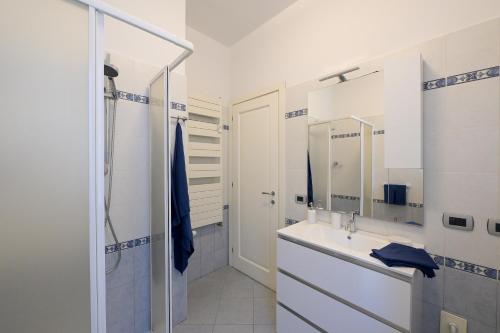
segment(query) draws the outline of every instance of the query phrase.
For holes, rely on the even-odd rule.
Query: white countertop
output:
[[[379,249],[393,242],[390,237],[362,231],[359,230],[354,233],[350,233],[342,229],[335,229],[330,223],[320,222],[311,224],[306,221],[302,221],[293,225],[278,230],[278,234],[285,237],[312,245],[321,249],[349,257],[375,267],[406,276],[411,278],[415,272],[415,268],[399,267],[389,267],[379,260],[370,256],[371,249]],[[423,248],[423,244],[411,243],[404,245],[409,245],[418,248]]]

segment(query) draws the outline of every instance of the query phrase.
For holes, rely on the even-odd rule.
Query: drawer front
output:
[[[373,333],[398,333],[399,331],[360,312],[316,290],[311,288],[284,274],[278,272],[277,287],[277,295],[278,301],[322,329],[327,332],[352,333],[368,332]],[[280,323],[278,321],[278,328]]]
[[[308,248],[282,239],[278,239],[277,250],[277,267],[317,287],[382,318],[406,330],[410,331],[411,305],[411,284],[392,277],[340,259]]]
[[[297,317],[292,313],[282,307],[279,304],[276,309],[277,313],[277,323],[276,328],[278,333],[288,333],[292,332],[297,333],[322,333],[311,326],[301,319]]]

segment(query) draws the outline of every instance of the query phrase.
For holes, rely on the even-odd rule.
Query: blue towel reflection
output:
[[[388,204],[399,205],[406,205],[407,201],[406,198],[407,186],[405,185],[389,184],[385,184],[384,187],[384,202]]]

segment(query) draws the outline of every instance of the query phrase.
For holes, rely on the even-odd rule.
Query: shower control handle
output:
[[[275,196],[275,192],[273,191],[269,192],[262,192],[263,195],[266,195]]]

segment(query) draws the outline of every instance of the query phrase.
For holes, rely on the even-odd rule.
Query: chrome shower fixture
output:
[[[354,67],[338,72],[319,78],[319,81],[322,82],[333,78],[338,77],[339,81],[338,83],[340,83],[344,82],[348,80],[345,75],[352,72],[356,71],[360,69],[359,67]]]
[[[116,67],[113,65],[109,64],[105,64],[104,67],[104,75],[108,77],[109,78],[113,78],[117,77],[119,72],[117,67]]]

